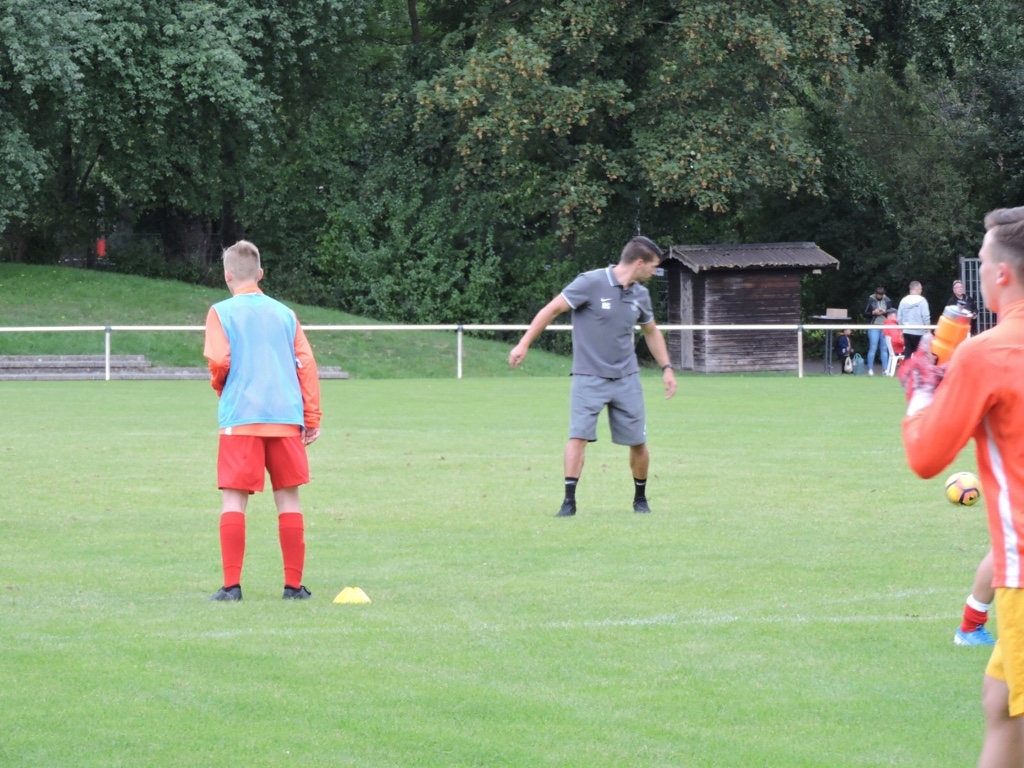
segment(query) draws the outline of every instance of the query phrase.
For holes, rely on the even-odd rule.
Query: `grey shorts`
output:
[[[609,425],[613,442],[622,445],[638,445],[646,443],[646,426],[644,401],[639,372],[620,379],[606,379],[598,376],[576,375],[571,376],[569,437],[594,442],[597,438],[597,423],[600,412],[607,405]]]

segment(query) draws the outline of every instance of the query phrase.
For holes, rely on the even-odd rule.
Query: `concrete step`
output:
[[[57,370],[103,368],[105,359],[103,355],[0,355],[0,370],[35,369],[59,369]],[[144,355],[112,355],[110,359],[111,369],[118,368],[147,368],[152,365]]]
[[[106,375],[104,355],[26,355],[22,356],[0,355],[0,381],[89,380],[104,380]],[[209,370],[205,367],[169,367],[155,366],[142,355],[111,355],[110,374],[112,380],[209,380]],[[320,366],[319,379],[348,379],[350,374],[335,366]]]
[[[349,373],[336,366],[318,366],[319,377],[321,380],[328,379],[346,379],[350,378]]]
[[[105,380],[105,371],[101,370],[73,371],[25,371],[14,373],[0,371],[0,381],[72,381]],[[162,373],[155,373],[151,371],[115,371],[111,370],[111,380],[204,380],[209,378],[208,372],[198,373],[184,372]]]

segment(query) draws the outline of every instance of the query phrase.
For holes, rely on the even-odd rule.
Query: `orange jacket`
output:
[[[883,332],[891,341],[893,352],[898,355],[903,353],[905,346],[902,331],[897,328],[891,326],[898,326],[898,322],[895,317],[890,315],[885,322]]]
[[[305,428],[312,429],[319,427],[321,419],[319,375],[316,362],[310,345],[301,326],[297,322],[294,345],[295,355],[300,364],[297,371],[303,402]],[[220,397],[230,369],[230,345],[216,311],[211,307],[207,315],[204,351],[211,374],[211,385]],[[252,424],[233,428],[230,433],[266,436],[291,436],[300,434],[299,428],[293,425],[265,424]],[[260,292],[258,288],[242,290],[237,293]]]
[[[1024,559],[1024,303],[1023,299],[1003,307],[996,326],[963,342],[955,351],[931,404],[904,419],[902,431],[906,457],[910,468],[922,478],[932,477],[949,465],[973,436],[975,443],[977,464],[982,485],[994,555],[994,587],[1023,588],[1022,563]]]

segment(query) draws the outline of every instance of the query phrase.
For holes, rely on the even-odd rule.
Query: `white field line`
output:
[[[400,635],[432,635],[452,632],[466,633],[514,634],[544,630],[626,629],[645,627],[669,627],[722,626],[732,624],[762,625],[787,624],[810,624],[831,625],[854,624],[890,624],[900,622],[937,622],[958,624],[958,613],[952,609],[948,612],[937,614],[879,613],[847,616],[794,614],[771,616],[743,616],[735,614],[702,614],[694,615],[672,614],[633,618],[505,624],[473,623],[459,624],[452,622],[416,627],[375,624],[371,625],[289,628],[252,627],[230,630],[192,632],[138,631],[129,635],[136,638],[155,637],[182,640],[215,639],[231,639],[253,637],[298,637],[346,634],[353,635],[389,633]],[[19,634],[12,637],[11,643],[25,643],[55,647],[77,646],[91,638],[77,631],[71,636],[47,634]],[[95,635],[90,639],[98,641],[107,636]],[[373,610],[360,606],[359,610]],[[339,613],[346,609],[339,606]]]
[[[498,634],[544,630],[566,630],[663,626],[712,626],[741,623],[763,625],[794,623],[803,624],[866,624],[910,621],[921,622],[956,622],[959,615],[961,590],[926,588],[900,591],[882,594],[859,595],[818,601],[821,613],[804,611],[791,614],[785,606],[780,606],[780,613],[771,615],[745,615],[732,612],[725,613],[704,609],[683,613],[658,614],[650,616],[607,618],[575,621],[523,622],[508,624],[475,623],[459,624],[451,622],[427,627],[391,627],[378,625],[346,628],[352,630],[369,632],[390,631],[413,634],[448,632],[486,632]],[[834,614],[829,607],[844,604],[863,602],[882,603],[922,596],[948,593],[952,600],[949,611],[941,614],[911,614],[904,610],[891,613],[872,613],[844,616]],[[237,630],[201,633],[199,637],[226,638],[246,636],[307,634],[311,635],[335,633],[338,627],[300,629],[248,628]]]
[[[849,616],[835,616],[787,615],[755,617],[746,617],[733,614],[707,614],[694,616],[677,614],[632,618],[573,621],[509,624],[472,623],[464,625],[450,623],[416,628],[375,625],[321,628],[248,628],[235,630],[194,633],[156,633],[158,637],[225,639],[267,636],[303,636],[335,634],[339,632],[361,634],[388,632],[411,634],[436,634],[446,632],[468,632],[502,634],[527,632],[539,630],[567,630],[664,626],[717,626],[742,623],[753,625],[792,624],[888,624],[905,621],[957,623],[957,612],[952,609],[949,613],[930,615],[898,613]]]
[[[346,634],[387,633],[417,635],[456,632],[507,634],[544,630],[576,630],[616,628],[720,626],[731,624],[765,625],[784,624],[878,624],[898,622],[958,622],[962,590],[927,588],[896,591],[882,594],[868,594],[821,600],[813,608],[803,601],[800,612],[790,612],[787,604],[780,604],[776,614],[759,615],[698,609],[689,612],[667,613],[644,616],[541,622],[486,623],[469,621],[465,623],[451,622],[422,626],[375,624],[298,628],[248,627],[229,630],[191,632],[135,632],[135,636],[185,639],[226,639],[248,637],[336,635],[340,632]],[[836,615],[830,606],[866,602],[881,604],[915,597],[947,594],[950,599],[949,611],[938,614],[911,613],[898,607],[892,613],[876,612],[851,615]],[[80,644],[83,640],[81,632],[70,636],[47,634],[39,635],[19,634],[12,637],[12,641],[64,646]],[[372,606],[338,607],[339,616],[350,610],[373,611]],[[244,609],[245,603],[232,610]]]

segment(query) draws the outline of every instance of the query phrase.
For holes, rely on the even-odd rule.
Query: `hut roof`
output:
[[[837,268],[840,262],[811,242],[793,242],[787,243],[738,244],[672,245],[665,257],[676,259],[695,273],[712,270],[763,268],[806,268],[810,269]]]

